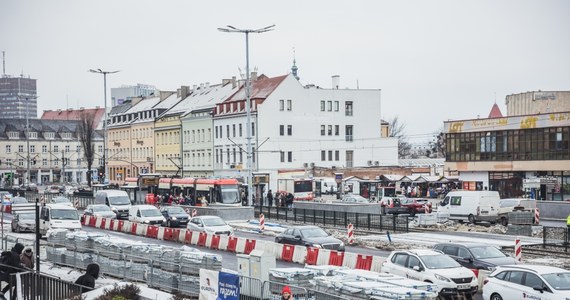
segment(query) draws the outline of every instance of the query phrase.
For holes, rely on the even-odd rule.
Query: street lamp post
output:
[[[249,33],[264,33],[273,30],[275,25],[271,25],[260,29],[239,29],[230,25],[226,25],[227,28],[218,28],[218,31],[230,33],[245,33],[246,49],[246,81],[245,85],[246,103],[246,123],[247,145],[247,166],[248,188],[248,205],[252,206],[252,188],[253,182],[252,173],[253,163],[252,159],[253,157],[252,140],[251,109],[251,97],[250,92],[251,85],[249,67]]]
[[[100,69],[90,69],[89,72],[100,74],[103,74],[104,84],[104,109],[105,109],[103,129],[104,129],[104,145],[103,160],[103,164],[105,172],[103,178],[103,183],[102,181],[103,184],[108,175],[108,166],[106,160],[108,156],[107,139],[107,91],[106,78],[107,74],[113,74],[119,72],[118,70],[116,71],[104,71]]]

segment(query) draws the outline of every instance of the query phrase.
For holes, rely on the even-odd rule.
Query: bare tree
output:
[[[435,132],[434,135],[433,139],[429,144],[428,156],[436,158],[445,158],[446,156],[446,144],[445,135],[444,133],[441,129],[439,132]]]
[[[399,121],[399,115],[389,121],[389,136],[398,138],[398,158],[404,158],[410,156],[411,145],[408,141],[405,131],[406,125]]]
[[[81,113],[78,128],[78,133],[81,144],[84,151],[84,156],[87,163],[87,181],[89,186],[91,186],[92,172],[92,167],[94,159],[95,149],[94,140],[95,130],[94,128],[95,118],[94,114],[89,114],[85,112]]]

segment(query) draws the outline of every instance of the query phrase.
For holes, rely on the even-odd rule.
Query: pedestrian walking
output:
[[[268,206],[271,207],[273,206],[273,195],[271,189],[269,189],[267,193],[267,196]]]
[[[282,290],[281,295],[282,295],[281,299],[284,300],[290,300],[292,299],[291,290],[289,287],[290,286],[285,286]]]
[[[0,260],[0,283],[3,281],[8,284],[1,290],[1,297],[12,287],[10,284],[10,274],[19,273],[17,272],[23,271],[23,266],[21,263],[20,256],[24,248],[24,245],[20,243],[16,243],[14,247],[9,251],[5,251],[1,253]]]
[[[87,266],[86,273],[78,278],[75,282],[75,284],[80,285],[82,286],[81,291],[81,293],[85,293],[90,291],[94,289],[95,284],[95,280],[98,279],[100,269],[99,265],[95,263],[92,263]]]
[[[20,255],[21,263],[26,267],[30,269],[34,269],[34,261],[33,252],[31,248],[26,248],[24,252]]]

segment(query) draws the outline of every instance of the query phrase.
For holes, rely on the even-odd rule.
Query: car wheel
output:
[[[499,294],[495,293],[491,295],[490,300],[501,300],[503,299]]]
[[[474,224],[476,223],[476,220],[474,215],[470,214],[468,217],[468,219],[469,223]]]
[[[21,233],[21,230],[19,226],[17,224],[15,231],[17,233]]]
[[[508,226],[508,219],[504,217],[502,217],[500,221],[501,223],[501,225],[506,226]]]

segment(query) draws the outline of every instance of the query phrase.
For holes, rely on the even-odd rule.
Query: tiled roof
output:
[[[44,111],[40,119],[45,120],[80,120],[82,113],[95,114],[94,123],[94,129],[101,122],[104,116],[104,108],[95,108],[91,109],[85,109],[73,110],[73,109],[54,111]]]
[[[285,79],[289,75],[277,76],[279,77],[268,78],[262,75],[256,80],[252,82],[251,92],[250,99],[266,99]],[[242,86],[236,93],[223,102],[241,101],[246,100],[245,90],[245,86]]]
[[[495,103],[492,108],[489,114],[488,118],[502,118],[503,116],[500,110],[500,109],[496,103]]]

